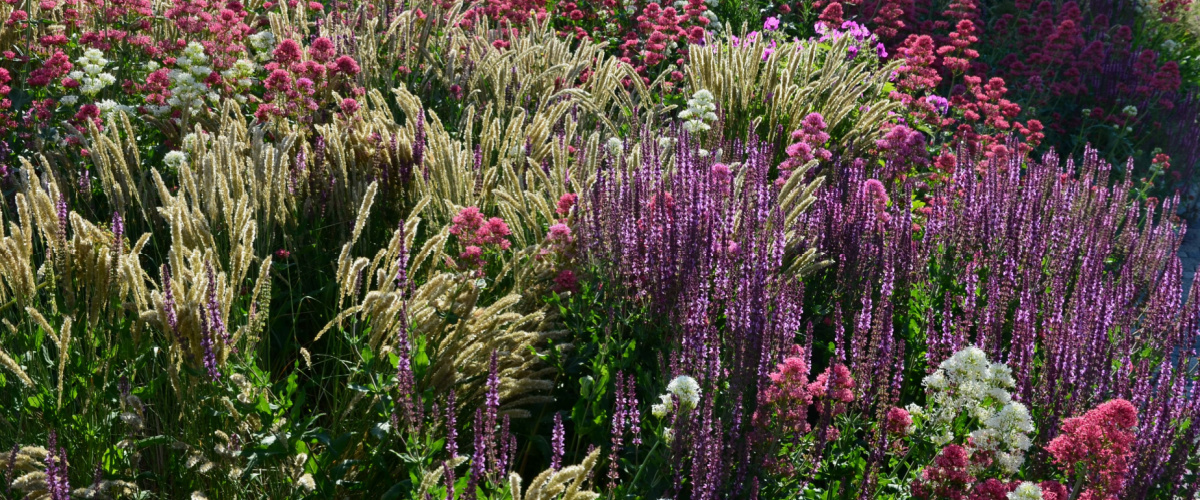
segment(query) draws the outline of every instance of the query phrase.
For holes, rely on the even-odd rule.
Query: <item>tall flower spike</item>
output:
[[[113,243],[110,252],[110,286],[116,286],[116,282],[121,254],[123,251],[123,240],[124,230],[123,219],[119,212],[114,212],[112,218],[111,227],[113,235]]]
[[[214,349],[214,342],[210,323],[207,310],[200,308],[199,313],[201,325],[201,342],[204,358],[204,364],[211,381],[217,381],[221,376],[217,366],[217,360]]]
[[[163,305],[168,325],[172,332],[183,353],[190,357],[191,355],[187,343],[187,339],[180,334],[178,327],[178,317],[172,282],[171,272],[169,264],[163,264],[161,270],[163,293]]]
[[[458,432],[456,427],[457,423],[456,392],[452,388],[447,399],[446,417],[447,435],[446,439],[447,443],[447,449],[448,453],[452,459],[458,454],[457,435]]]
[[[455,483],[455,478],[453,468],[450,467],[448,462],[443,461],[443,475],[445,482],[447,492],[446,495],[446,500],[455,500],[455,491],[454,487]]]
[[[230,335],[221,317],[220,305],[218,301],[217,292],[217,278],[210,260],[206,264],[206,272],[208,283],[208,296],[207,309],[210,317],[211,333],[215,341],[216,336],[220,335],[223,340],[225,345],[230,345],[231,341]]]
[[[554,418],[554,427],[552,433],[551,445],[552,449],[551,466],[552,470],[557,470],[561,467],[563,457],[565,453],[565,432],[562,419],[561,412],[556,412]]]

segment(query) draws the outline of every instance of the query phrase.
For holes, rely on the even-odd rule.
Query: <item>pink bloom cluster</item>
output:
[[[1085,500],[1115,499],[1124,482],[1135,436],[1132,430],[1137,424],[1137,411],[1129,401],[1122,399],[1114,399],[1100,405],[1081,416],[1066,419],[1061,426],[1062,433],[1050,442],[1047,449],[1058,466],[1072,478],[1083,473],[1088,488],[1081,498]]]
[[[786,182],[792,171],[815,159],[828,162],[832,157],[832,153],[824,147],[830,137],[826,131],[827,127],[822,115],[814,112],[806,116],[801,123],[801,128],[792,132],[791,137],[792,143],[785,149],[788,157],[779,167],[780,173],[777,183],[781,185]]]
[[[484,264],[482,257],[485,247],[490,247],[502,250],[510,249],[511,243],[507,238],[511,233],[506,223],[499,216],[486,219],[477,207],[471,206],[465,208],[453,218],[450,233],[458,237],[464,249],[460,256],[460,266],[466,268],[481,269]]]
[[[769,376],[771,383],[760,395],[760,409],[756,411],[753,418],[756,426],[763,428],[774,426],[789,433],[803,434],[811,430],[807,420],[808,409],[814,400],[808,380],[809,367],[805,361],[801,346],[795,346],[793,355],[785,358]]]
[[[972,457],[965,447],[955,444],[950,444],[943,448],[931,465],[922,471],[921,478],[912,484],[913,497],[921,499],[958,500],[1007,500],[1009,493],[1017,489],[1022,481],[1013,481],[1007,482],[992,478],[978,480],[970,470],[987,464],[978,462],[980,457]],[[1055,481],[1044,481],[1037,485],[1041,488],[1043,500],[1068,500],[1068,491],[1063,485]]]
[[[897,407],[892,407],[886,415],[885,428],[888,433],[895,435],[903,435],[907,433],[909,427],[913,422],[912,418],[909,412],[903,408]]]
[[[829,367],[812,382],[808,381],[809,367],[802,347],[794,345],[792,354],[777,365],[776,371],[769,374],[770,384],[760,392],[759,406],[752,418],[754,425],[762,432],[776,431],[788,435],[803,435],[811,430],[808,420],[809,407],[815,403],[828,440],[837,440],[838,434],[836,427],[828,426],[833,417],[846,411],[846,405],[855,400],[854,391],[856,385],[847,367],[841,364],[835,364]]]
[[[960,500],[966,498],[966,493],[975,479],[968,469],[970,464],[969,455],[965,448],[956,444],[952,444],[943,448],[935,459],[933,464],[922,471],[921,478],[912,485],[913,494],[916,498],[927,499],[932,498],[952,500]]]
[[[366,93],[364,89],[355,85],[354,77],[362,71],[358,62],[349,55],[336,56],[337,51],[332,41],[325,37],[318,37],[312,41],[306,52],[295,40],[285,39],[272,51],[273,61],[265,66],[268,75],[262,84],[266,90],[262,103],[254,115],[262,122],[273,116],[293,117],[305,122],[313,121],[312,112],[320,108],[319,99],[340,84],[347,86],[353,95],[360,96]],[[351,115],[359,109],[358,103],[350,97],[337,104],[346,115]]]

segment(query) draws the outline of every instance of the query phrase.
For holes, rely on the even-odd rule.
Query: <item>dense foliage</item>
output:
[[[883,498],[1030,500],[1199,498],[1200,292],[1184,296],[1181,214],[1193,208],[1192,173],[1200,164],[1200,34],[1189,0],[1143,3],[1005,0],[812,0],[544,1],[524,0],[377,2],[158,0],[9,0],[0,4],[0,234],[0,498],[217,498],[551,499]]]

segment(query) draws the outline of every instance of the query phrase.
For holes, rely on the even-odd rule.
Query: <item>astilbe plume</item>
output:
[[[1130,402],[1123,399],[1114,399],[1100,405],[1081,416],[1065,419],[1061,426],[1061,434],[1052,440],[1046,448],[1055,462],[1069,477],[1075,478],[1075,488],[1087,487],[1080,498],[1087,500],[1097,500],[1115,498],[1122,488],[1128,468],[1135,437],[1133,429],[1138,424],[1137,411]]]

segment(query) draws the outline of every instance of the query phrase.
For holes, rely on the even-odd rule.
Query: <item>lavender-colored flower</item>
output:
[[[562,419],[561,412],[556,412],[554,418],[554,427],[552,433],[551,446],[552,450],[551,463],[551,468],[557,470],[561,467],[563,457],[565,454],[565,432]]]
[[[56,213],[58,218],[59,228],[59,232],[58,236],[61,242],[65,242],[67,237],[68,223],[68,206],[64,195],[60,192],[56,205]]]
[[[443,461],[442,465],[443,467],[443,479],[447,489],[446,500],[455,500],[455,477],[453,468],[449,466],[448,462]]]
[[[940,114],[945,114],[949,109],[949,102],[946,98],[936,95],[929,95],[924,98],[926,102],[933,106]]]
[[[210,324],[208,311],[204,308],[199,308],[198,311],[201,324],[201,346],[203,350],[205,367],[209,376],[210,380],[215,381],[221,377],[217,364],[217,360],[214,348],[214,341],[212,329]]]
[[[218,301],[217,292],[217,280],[211,261],[206,262],[207,288],[207,296],[208,300],[206,305],[211,323],[211,334],[214,339],[218,336],[222,338],[226,346],[231,345],[231,337],[221,317],[220,305]]]
[[[163,305],[168,325],[184,353],[189,356],[191,355],[188,348],[187,341],[180,333],[178,327],[178,317],[172,282],[171,272],[169,264],[163,264],[161,270],[163,293]]]
[[[92,188],[91,184],[90,171],[85,170],[82,171],[78,181],[78,185],[80,194],[85,194],[90,193]]]
[[[18,444],[14,443],[9,455],[6,468],[5,475],[6,484],[11,484],[14,478],[15,472],[16,458],[20,448]]]
[[[640,434],[640,413],[635,384],[635,377],[631,375],[626,380],[626,405],[625,414],[630,434],[633,436],[631,441],[634,446],[638,446],[642,444],[642,440]]]
[[[71,491],[69,480],[69,470],[65,450],[58,446],[56,431],[51,430],[49,435],[48,452],[45,470],[47,487],[51,500],[69,500]]]
[[[458,432],[456,427],[457,419],[456,396],[454,389],[451,389],[447,398],[446,419],[447,435],[446,439],[447,451],[451,458],[455,457],[458,453],[457,436]]]

